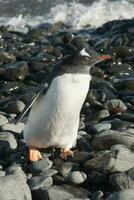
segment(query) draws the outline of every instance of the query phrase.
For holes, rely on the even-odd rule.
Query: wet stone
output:
[[[8,123],[6,124],[1,126],[0,129],[0,130],[5,131],[11,131],[19,133],[21,133],[24,129],[25,124],[21,122],[20,122],[16,124],[10,123],[12,124]]]
[[[110,63],[112,64],[108,67],[107,72],[109,75],[114,76],[117,78],[120,78],[121,77],[130,75],[133,71],[133,69],[131,65],[125,63],[123,64],[120,62],[112,62],[114,63]]]
[[[132,129],[128,129],[123,131],[110,130],[104,131],[95,136],[92,142],[92,147],[96,150],[110,149],[111,146],[116,144],[120,144],[127,145],[125,146],[129,148],[130,150],[133,145],[134,141],[134,133],[130,130]]]
[[[32,162],[29,167],[30,172],[34,175],[35,175],[45,172],[52,167],[53,162],[48,159],[49,158],[45,158],[41,160],[36,162]]]
[[[74,152],[74,155],[72,159],[70,160],[77,163],[82,164],[87,160],[91,158],[92,158],[90,154],[88,152],[82,151],[78,151]]]
[[[132,200],[134,199],[134,190],[132,189],[125,189],[127,190],[122,190],[118,192],[115,192],[109,196],[106,200],[129,200],[127,199]]]
[[[6,70],[4,75],[6,79],[7,80],[16,81],[14,80],[20,81],[24,80],[28,74],[28,64],[26,62],[22,61],[21,62],[17,62],[17,63],[13,65],[8,67]]]
[[[100,172],[105,174],[115,172],[123,172],[133,167],[134,167],[134,163],[133,162],[134,156],[133,152],[132,152],[124,146],[122,145],[115,145],[116,148],[111,149],[110,152],[106,152],[105,154],[96,156],[96,157],[85,162],[84,167],[85,171],[88,173],[92,170],[96,170]]]
[[[101,173],[97,171],[90,171],[90,172],[87,177],[87,181],[90,186],[101,186],[106,184],[108,179],[108,176],[105,174]]]
[[[6,104],[4,108],[4,109],[7,113],[11,113],[18,114],[23,111],[24,107],[25,109],[25,104],[21,101],[19,100],[15,100],[17,101],[12,101]]]
[[[58,168],[58,170],[59,174],[63,176],[63,177],[67,177],[71,172],[79,169],[79,164],[72,162],[64,162],[66,163],[62,163]]]
[[[124,102],[119,99],[110,99],[112,100],[107,100],[104,105],[105,105],[106,109],[108,109],[111,114],[121,113],[127,110],[127,107],[124,103]]]
[[[86,174],[84,172],[78,171],[74,171],[72,172],[68,175],[66,179],[68,183],[76,185],[79,185],[85,182],[87,178]]]
[[[14,55],[7,52],[2,51],[1,53],[0,51],[0,64],[3,65],[1,64],[13,63],[11,64],[15,63],[16,59],[16,57]]]
[[[48,176],[44,176],[42,175],[40,176],[35,176],[30,179],[28,183],[31,190],[31,191],[36,190],[38,190],[39,188],[43,188],[46,187],[44,188],[52,186],[53,182],[53,181],[52,177]]]
[[[1,114],[0,115],[0,126],[2,126],[4,124],[8,123],[8,119],[6,118],[7,117]]]
[[[56,186],[56,185],[49,188],[43,188],[34,192],[33,195],[33,200],[37,199],[41,200],[44,199],[48,198],[46,199],[57,200],[62,200],[74,198],[82,199],[86,199],[90,194],[91,193],[86,190],[82,188],[77,186],[78,187],[68,185]]]
[[[12,199],[27,200],[31,200],[31,193],[29,187],[26,182],[26,177],[21,169],[15,171],[5,176],[0,178],[0,199],[5,200],[11,200],[12,197]]]
[[[100,122],[102,123],[95,124],[91,126],[90,130],[94,132],[95,133],[97,133],[111,129],[111,124],[107,122]]]
[[[5,132],[7,131],[3,132],[0,132],[0,141],[1,145],[0,149],[2,149],[0,150],[8,148],[11,149],[16,149],[17,145],[17,143],[15,139],[13,134],[9,132]]]

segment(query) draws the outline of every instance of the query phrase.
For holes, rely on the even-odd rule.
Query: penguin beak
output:
[[[97,58],[103,61],[106,60],[111,60],[113,58],[109,55],[100,55],[102,56],[98,56]]]

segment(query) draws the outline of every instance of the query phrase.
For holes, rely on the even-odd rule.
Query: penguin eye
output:
[[[89,56],[85,56],[86,61],[87,60],[90,60],[92,58]]]

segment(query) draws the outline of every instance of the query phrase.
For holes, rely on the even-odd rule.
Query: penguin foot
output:
[[[36,148],[30,147],[29,148],[29,160],[32,161],[37,161],[42,159],[42,155],[41,154]]]
[[[74,152],[72,151],[68,148],[64,148],[63,150],[62,148],[62,151],[60,155],[60,158],[66,160],[68,156],[73,157],[74,156]]]

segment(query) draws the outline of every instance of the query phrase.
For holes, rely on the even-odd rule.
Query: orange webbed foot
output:
[[[30,147],[29,148],[29,160],[32,161],[37,161],[42,159],[42,155],[41,154],[36,148]]]
[[[67,156],[73,157],[74,156],[74,152],[72,151],[68,148],[65,148],[61,150],[60,158],[65,160],[69,157]]]

